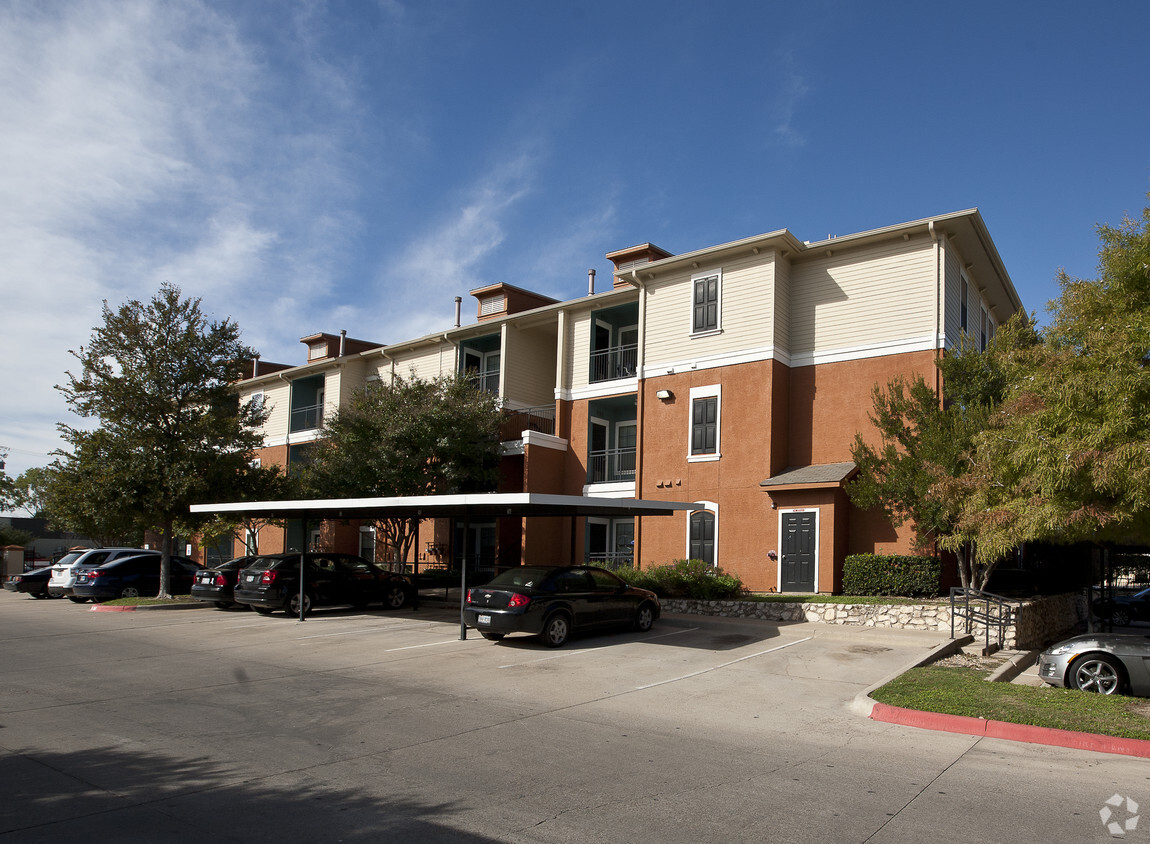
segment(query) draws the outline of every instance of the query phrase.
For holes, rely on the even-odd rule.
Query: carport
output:
[[[477,518],[518,517],[570,517],[572,521],[572,561],[575,541],[574,519],[587,516],[636,517],[670,515],[675,512],[700,509],[700,503],[688,502],[532,493],[480,493],[469,494],[371,498],[239,502],[193,505],[189,511],[195,513],[303,520],[306,529],[307,522],[333,519],[432,518],[443,517],[463,519],[466,524]],[[466,626],[462,617],[467,589],[467,568],[465,563],[461,568],[460,639],[466,639]],[[303,622],[304,554],[301,550],[300,560],[301,612],[299,619]],[[468,533],[465,529],[463,555],[466,560],[466,538]]]

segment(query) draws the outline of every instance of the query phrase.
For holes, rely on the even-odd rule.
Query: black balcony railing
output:
[[[521,439],[523,431],[536,431],[546,434],[555,435],[555,405],[545,405],[535,407],[516,409],[505,409],[500,438],[505,441]]]
[[[589,464],[588,483],[634,482],[635,477],[636,455],[636,447],[631,447],[611,449],[591,452],[588,459]]]
[[[636,376],[637,364],[637,344],[628,344],[592,352],[590,358],[590,379],[592,383],[601,381],[632,377]]]
[[[319,428],[323,419],[323,403],[292,409],[290,416],[290,431],[294,432]]]
[[[601,566],[608,569],[633,568],[633,551],[619,551],[613,552],[605,551],[597,552],[593,551],[586,554],[585,559],[586,564]]]

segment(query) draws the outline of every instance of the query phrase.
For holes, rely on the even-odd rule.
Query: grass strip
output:
[[[1111,736],[1150,740],[1150,705],[1142,699],[1118,695],[1100,695],[1052,687],[1032,687],[1001,682],[986,682],[984,673],[978,669],[927,666],[912,669],[870,695],[879,702],[910,709]]]

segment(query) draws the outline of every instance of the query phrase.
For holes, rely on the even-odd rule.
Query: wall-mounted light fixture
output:
[[[673,392],[669,390],[658,390],[656,393],[656,397],[661,400],[671,400],[674,396]]]

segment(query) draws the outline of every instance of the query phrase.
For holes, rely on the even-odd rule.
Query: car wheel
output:
[[[1110,616],[1111,623],[1118,626],[1128,626],[1131,622],[1131,617],[1129,612],[1124,609],[1115,609]]]
[[[1108,695],[1121,692],[1124,682],[1120,664],[1112,657],[1101,654],[1092,654],[1078,659],[1071,667],[1071,686],[1076,689]]]
[[[70,601],[77,603],[84,603],[88,601],[88,598],[84,597],[72,596],[68,596]]]
[[[408,601],[408,595],[407,591],[404,587],[396,585],[392,585],[385,588],[384,599],[384,605],[389,609],[400,609],[406,605]]]
[[[285,611],[289,615],[298,617],[300,614],[300,595],[294,592],[285,603]],[[306,617],[310,613],[312,606],[312,597],[308,594],[304,592],[303,599],[303,610],[302,614]]]
[[[638,631],[643,632],[649,631],[655,621],[655,614],[654,607],[649,603],[643,603],[639,608],[635,620],[635,627]]]
[[[481,636],[485,639],[492,641],[499,641],[504,638],[505,634],[496,632],[480,631]]]
[[[566,643],[570,635],[571,629],[570,617],[565,612],[557,612],[548,618],[540,637],[543,643],[549,647],[559,647]]]
[[[121,589],[119,596],[121,598],[138,598],[140,595],[138,588],[132,586],[128,586]]]

